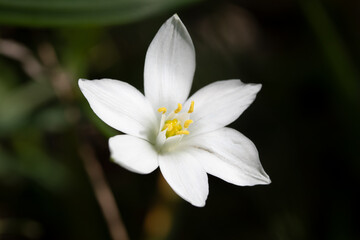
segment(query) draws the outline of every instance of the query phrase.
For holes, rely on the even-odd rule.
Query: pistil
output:
[[[157,110],[163,114],[161,122],[161,132],[166,130],[166,135],[165,133],[166,138],[168,138],[179,135],[187,135],[191,133],[187,130],[183,130],[188,128],[193,122],[193,120],[189,119],[185,120],[194,110],[194,101],[192,101],[188,111],[187,113],[180,113],[182,109],[182,104],[178,102],[178,107],[173,112],[166,116],[167,109],[164,107],[162,107]]]

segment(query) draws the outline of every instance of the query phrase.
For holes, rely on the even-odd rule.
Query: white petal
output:
[[[265,172],[260,162],[258,152],[253,142],[239,132],[230,128],[222,128],[215,131],[190,138],[184,143],[201,151],[209,153],[208,158],[199,158],[207,173],[213,175],[233,184],[241,186],[249,186],[259,184],[268,184],[271,182],[268,175]]]
[[[109,79],[91,80],[79,79],[79,86],[82,92],[88,101],[91,107],[98,117],[110,126],[122,132],[135,136],[151,140],[156,136],[156,131],[158,127],[154,110],[146,98],[138,90],[127,83],[121,81]]]
[[[177,109],[177,103],[184,103],[189,94],[195,69],[195,53],[193,44],[189,34],[186,28],[181,21],[179,17],[176,14],[166,21],[162,26],[151,43],[146,54],[144,74],[144,84],[145,96],[148,98],[155,108],[164,107],[171,109]]]
[[[189,130],[193,136],[194,135],[215,130],[225,126],[236,120],[241,114],[254,100],[258,91],[261,89],[261,84],[245,84],[238,80],[227,80],[225,81],[219,81],[208,85],[198,91],[192,96],[189,98],[184,107],[187,110],[189,107],[192,100],[195,104],[194,111],[190,117],[194,122],[190,126]]]
[[[158,166],[158,155],[153,146],[148,142],[142,139],[133,136],[127,135],[118,135],[109,139],[109,146],[111,154],[111,158],[117,163],[123,167],[131,171],[142,174],[146,174],[151,172],[155,170]]]
[[[208,182],[207,175],[205,171],[195,156],[192,151],[177,151],[159,155],[159,165],[162,173],[164,177],[169,184],[176,193],[184,199],[194,205],[200,207],[204,206],[208,193]]]

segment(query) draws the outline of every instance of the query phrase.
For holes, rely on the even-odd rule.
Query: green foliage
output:
[[[0,23],[27,26],[38,26],[42,27],[47,26],[92,25],[98,25],[121,24],[142,19],[149,16],[168,10],[172,10],[184,5],[199,1],[200,0],[105,0],[101,1],[95,0],[0,0]]]
[[[35,82],[31,82],[26,84],[15,89],[8,90],[8,91],[0,96],[0,136],[6,134],[10,132],[17,127],[25,122],[29,117],[29,116],[36,108],[45,103],[54,97],[54,92],[48,85],[44,83]]]

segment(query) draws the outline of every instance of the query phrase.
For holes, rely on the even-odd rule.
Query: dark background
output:
[[[0,0],[0,74],[0,239],[111,239],[110,233],[81,153],[84,147],[99,165],[114,196],[125,226],[131,239],[332,239],[360,239],[359,221],[360,133],[360,94],[359,81],[360,43],[360,2],[347,0],[263,1],[175,1],[173,5],[163,5],[147,14],[120,6],[118,16],[133,14],[129,18],[106,20],[111,14],[86,16],[78,9],[72,8],[65,11],[55,9],[55,15],[48,12],[39,20],[43,10],[35,5],[27,12],[21,7],[8,6],[5,0]],[[147,47],[162,24],[176,12],[181,18],[193,40],[196,51],[197,65],[192,92],[214,81],[237,78],[247,83],[261,83],[263,87],[254,103],[231,126],[249,137],[257,146],[262,164],[272,180],[270,185],[250,187],[237,187],[209,175],[210,192],[205,208],[196,208],[176,196],[163,180],[158,170],[148,175],[140,175],[127,171],[109,160],[108,138],[118,133],[100,121],[89,107],[77,86],[77,79],[113,78],[128,82],[139,89],[143,89],[143,66]],[[140,5],[150,1],[143,0],[136,3]]]

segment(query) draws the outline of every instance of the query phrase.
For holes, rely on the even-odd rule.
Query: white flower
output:
[[[187,201],[196,206],[204,206],[208,193],[208,184],[207,173],[239,186],[249,186],[259,184],[269,184],[270,180],[261,165],[256,147],[250,140],[236,130],[224,127],[238,118],[241,114],[254,100],[261,84],[245,84],[238,80],[219,81],[204,87],[188,98],[193,79],[195,68],[195,53],[193,44],[188,32],[179,17],[175,14],[163,24],[150,45],[146,55],[144,74],[144,86],[145,96],[139,91],[127,83],[112,79],[91,80],[79,79],[79,87],[94,111],[106,124],[126,134],[110,138],[109,143],[112,159],[125,168],[136,173],[147,174],[159,167],[164,177],[175,192]]]

